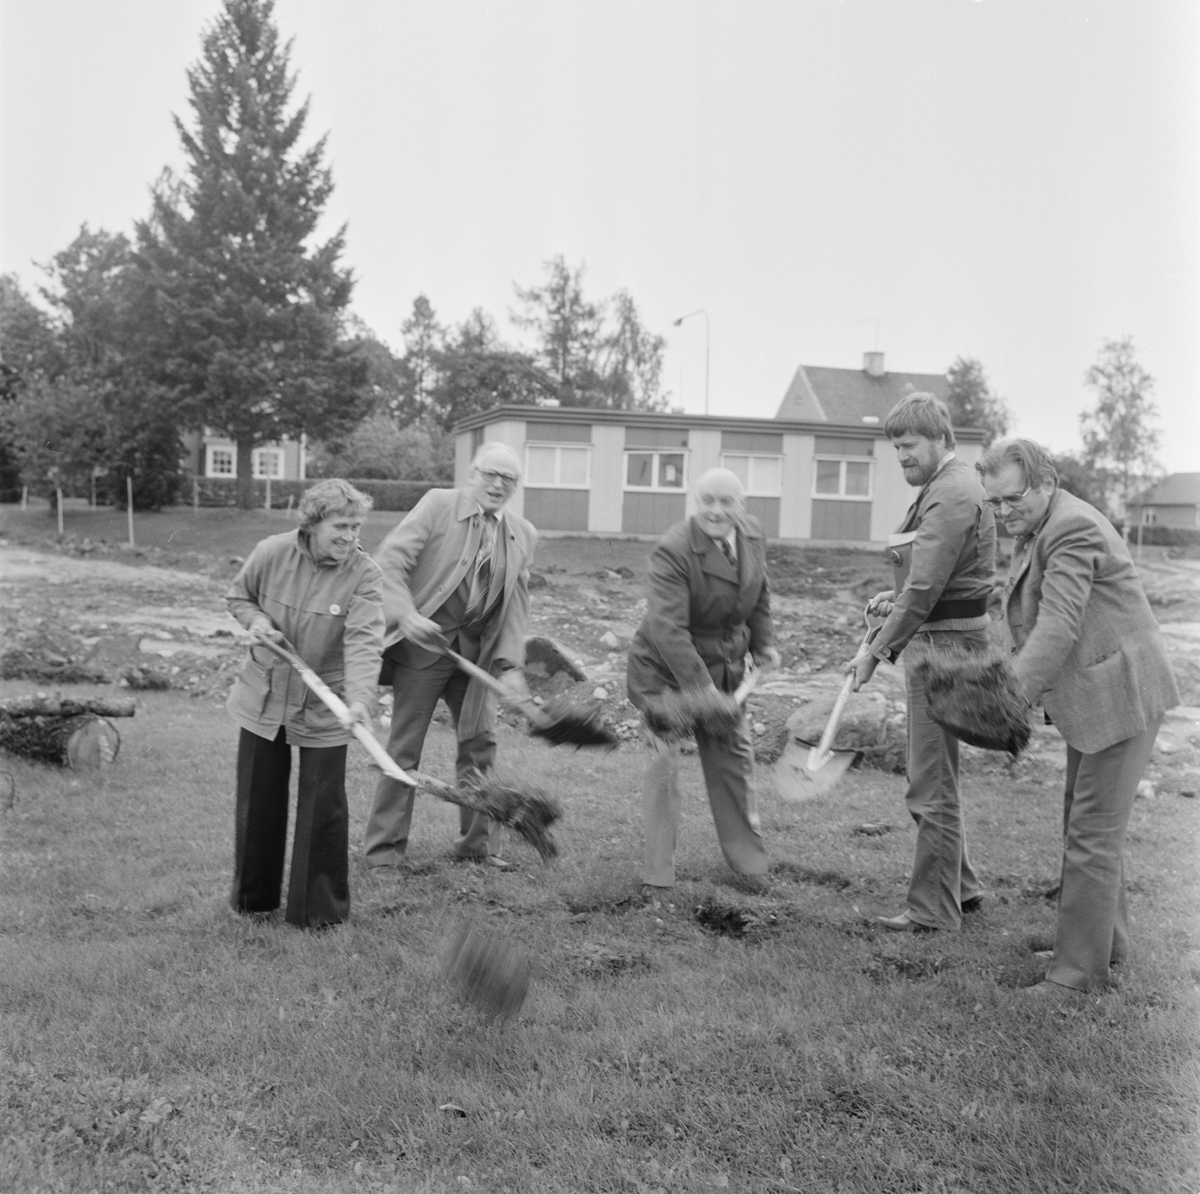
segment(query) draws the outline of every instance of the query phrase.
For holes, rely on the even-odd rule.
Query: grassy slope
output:
[[[1,812],[0,931],[0,1190],[444,1191],[492,1191],[729,1190],[1193,1193],[1200,1185],[1195,1139],[1197,981],[1194,801],[1138,802],[1131,828],[1129,874],[1139,949],[1119,993],[1061,1009],[1025,1004],[1010,988],[1038,976],[1028,944],[1051,929],[1058,811],[1055,793],[1025,770],[989,769],[977,755],[968,779],[974,851],[993,897],[959,936],[881,937],[865,917],[899,908],[913,843],[896,777],[855,773],[829,802],[792,809],[764,800],[764,827],[780,871],[771,897],[745,897],[728,886],[691,760],[677,913],[657,921],[633,900],[640,843],[639,751],[599,757],[551,750],[504,731],[502,760],[564,799],[563,858],[548,868],[514,845],[522,870],[502,877],[449,863],[453,808],[420,798],[408,881],[380,890],[353,867],[355,913],[349,927],[319,935],[235,920],[223,904],[230,872],[232,731],[219,708],[174,694],[146,694],[115,768],[98,778],[6,763],[18,781],[15,807]],[[439,976],[438,951],[464,916],[519,940],[538,960],[534,989],[518,1020],[495,1027],[454,1002]],[[698,903],[758,918],[742,940],[709,933],[687,913]],[[372,785],[360,753],[351,756],[352,841],[359,841]],[[426,769],[448,774],[452,743],[444,727],[431,734]],[[893,832],[872,838],[851,832],[861,822],[890,822]]]

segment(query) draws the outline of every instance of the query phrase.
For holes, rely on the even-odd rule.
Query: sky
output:
[[[958,355],[978,358],[1014,414],[1014,429],[1059,451],[1079,449],[1079,414],[1094,401],[1082,378],[1106,339],[1132,334],[1140,361],[1154,377],[1166,471],[1200,471],[1200,6],[1186,0],[364,0],[276,0],[276,21],[292,46],[297,98],[311,97],[308,140],[324,135],[336,186],[324,232],[345,224],[356,314],[395,349],[415,296],[424,293],[447,324],[482,306],[513,341],[514,284],[536,284],[554,254],[585,268],[585,292],[595,299],[630,290],[647,327],[667,337],[663,383],[672,404],[691,412],[772,417],[798,364],[861,368],[863,351],[882,349],[889,370],[942,373]],[[82,224],[128,233],[149,208],[150,187],[165,167],[184,164],[172,113],[191,123],[186,76],[220,0],[0,0],[0,268],[35,289],[41,263],[70,242]]]

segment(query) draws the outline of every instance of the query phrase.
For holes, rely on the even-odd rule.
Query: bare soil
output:
[[[136,517],[148,545],[133,550],[106,537],[70,533],[59,539],[47,517],[8,508],[0,514],[0,672],[41,686],[99,679],[118,687],[183,689],[199,698],[223,699],[241,662],[242,631],[225,610],[223,590],[257,537],[291,526],[284,512],[178,511]],[[625,656],[645,608],[645,575],[650,543],[633,539],[544,538],[539,545],[531,602],[530,632],[553,639],[586,674],[586,682],[570,685],[563,675],[546,682],[533,678],[534,690],[545,697],[568,686],[576,699],[600,702],[603,715],[624,739],[638,736],[640,721],[625,695]],[[782,669],[759,688],[748,704],[761,759],[770,761],[782,740],[783,725],[797,704],[814,690],[836,687],[841,667],[858,646],[865,600],[889,583],[888,568],[875,551],[772,546],[768,556]],[[1187,707],[1200,706],[1200,561],[1157,548],[1143,550],[1140,565],[1148,595],[1163,628]],[[1182,725],[1171,769],[1193,767],[1200,726]],[[883,667],[874,682],[894,702],[903,698],[899,671]],[[368,528],[364,545],[374,547],[399,516],[380,513]],[[181,536],[206,550],[173,550]]]

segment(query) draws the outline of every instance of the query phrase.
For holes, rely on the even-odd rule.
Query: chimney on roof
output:
[[[880,351],[866,351],[863,356],[863,370],[869,377],[881,377],[885,374],[884,361],[884,353]]]

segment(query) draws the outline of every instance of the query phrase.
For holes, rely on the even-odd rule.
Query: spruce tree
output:
[[[188,71],[193,128],[174,118],[188,162],[182,178],[166,172],[155,189],[152,218],[138,225],[140,259],[154,294],[152,328],[163,381],[173,389],[185,425],[212,428],[236,441],[239,502],[247,508],[253,500],[252,449],[285,436],[336,434],[358,420],[370,404],[365,363],[343,333],[353,283],[350,271],[339,266],[345,227],[320,245],[313,239],[334,183],[324,163],[325,137],[305,150],[299,145],[308,114],[308,102],[291,109],[295,78],[289,69],[290,44],[281,44],[273,19],[273,0],[225,0],[223,10],[203,36],[201,60]]]

